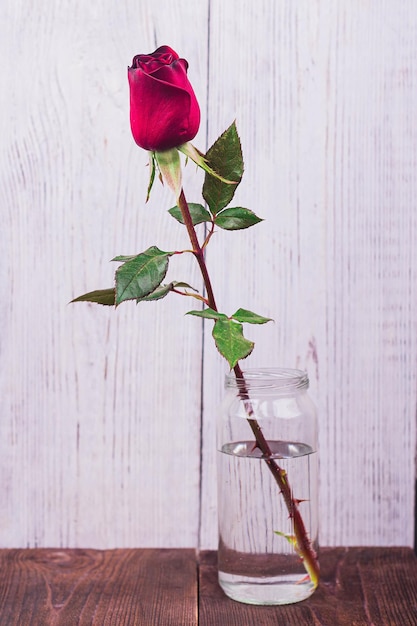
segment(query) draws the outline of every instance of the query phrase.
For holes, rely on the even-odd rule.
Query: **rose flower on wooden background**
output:
[[[241,206],[228,207],[243,176],[244,167],[240,140],[234,123],[218,138],[204,155],[190,143],[197,133],[200,122],[200,109],[195,95],[187,76],[188,62],[167,46],[161,46],[152,54],[137,54],[127,72],[130,89],[130,120],[133,137],[138,145],[148,151],[150,168],[149,197],[157,170],[161,182],[165,182],[174,192],[177,205],[167,210],[171,216],[185,226],[191,243],[191,250],[164,251],[154,245],[136,255],[119,255],[112,260],[121,263],[115,274],[115,287],[90,292],[72,300],[119,306],[124,301],[146,302],[159,300],[171,294],[195,298],[203,307],[188,313],[214,322],[212,334],[217,348],[243,385],[239,394],[246,399],[247,420],[255,438],[255,445],[262,453],[273,476],[293,522],[293,535],[286,537],[303,561],[308,576],[315,587],[319,578],[319,568],[316,556],[286,474],[272,457],[271,449],[254,415],[239,362],[253,352],[254,344],[243,335],[243,324],[264,324],[271,319],[242,308],[231,315],[220,312],[217,306],[206,262],[205,251],[216,228],[231,231],[249,228],[262,221],[252,210]],[[183,253],[193,254],[199,266],[204,284],[204,295],[182,280],[163,283],[171,260]],[[202,196],[205,203],[188,203],[182,185],[180,151],[205,171]],[[201,242],[195,227],[204,224]]]

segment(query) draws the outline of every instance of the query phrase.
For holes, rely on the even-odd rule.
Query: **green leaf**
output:
[[[194,310],[187,312],[187,314],[192,315],[198,316],[203,318],[210,319],[218,320],[223,319],[227,320],[228,319],[226,315],[222,313],[220,313],[210,308],[206,308],[202,310]]]
[[[198,293],[198,289],[196,289],[187,283],[183,282],[175,282],[174,280],[173,284],[174,288],[178,289],[176,288],[190,289],[195,292]]]
[[[242,178],[244,167],[241,146],[235,123],[233,123],[216,141],[208,151],[206,157],[210,167],[227,180],[236,182],[236,185],[228,184],[206,173],[203,188],[203,196],[209,207],[212,214],[215,215],[230,203],[233,197],[237,187]]]
[[[179,288],[186,289],[190,289],[195,292],[199,292],[187,283],[174,281],[168,284],[160,285],[153,291],[148,295],[144,297],[137,299],[137,302],[148,301],[155,301],[164,298],[169,293],[175,289]]]
[[[84,301],[89,302],[97,303],[102,305],[111,306],[115,306],[115,289],[113,288],[102,290],[97,290],[87,293],[72,300],[71,303]]]
[[[138,256],[136,254],[134,255],[119,255],[110,260],[113,262],[126,262],[134,259]]]
[[[228,319],[220,319],[215,322],[212,333],[217,348],[229,363],[231,369],[236,365],[239,360],[247,357],[252,351],[254,347],[254,343],[246,339],[243,335],[242,325],[238,322]]]
[[[137,299],[137,303],[144,301],[155,301],[163,298],[171,292],[174,287],[173,282],[168,284],[160,285],[148,295]]]
[[[266,318],[248,310],[243,309],[239,308],[232,316],[232,318],[240,322],[244,323],[259,324],[263,324],[273,320],[270,318]]]
[[[169,256],[173,253],[160,251],[156,246],[152,246],[144,252],[129,260],[119,267],[116,273],[116,306],[126,300],[135,299],[137,300],[149,295],[159,286],[167,273]]]
[[[249,209],[241,207],[226,208],[218,214],[215,219],[215,224],[221,228],[227,230],[238,230],[250,227],[262,221],[262,218],[257,217],[255,213]]]
[[[196,225],[205,222],[211,222],[212,219],[210,213],[205,209],[203,205],[196,203],[189,203],[189,207],[190,213],[192,219],[193,225]],[[176,206],[168,210],[168,211],[176,220],[182,224],[184,224],[184,222],[180,208]]]

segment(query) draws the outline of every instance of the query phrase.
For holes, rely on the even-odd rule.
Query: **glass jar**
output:
[[[306,372],[292,369],[246,370],[240,379],[232,373],[226,376],[225,385],[226,391],[217,426],[219,546],[218,551],[218,572],[220,585],[229,598],[245,603],[266,605],[294,603],[305,599],[313,593],[318,583],[318,469],[316,408],[308,394],[309,381]]]

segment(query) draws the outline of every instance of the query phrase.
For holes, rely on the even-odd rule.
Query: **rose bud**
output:
[[[133,57],[132,66],[128,68],[128,77],[130,89],[130,120],[132,133],[135,141],[139,146],[147,150],[159,152],[175,148],[193,139],[198,131],[200,120],[200,109],[192,87],[187,77],[188,62],[184,59],[180,59],[177,53],[168,46],[162,46],[151,54],[140,54]]]

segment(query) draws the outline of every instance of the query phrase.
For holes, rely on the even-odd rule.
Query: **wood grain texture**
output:
[[[271,626],[279,623],[288,626],[367,626],[372,623],[381,626],[396,626],[400,624],[411,626],[417,623],[417,559],[412,550],[405,548],[384,549],[380,548],[335,548],[321,550],[321,582],[315,593],[307,600],[299,604],[277,607],[256,607],[238,603],[228,599],[218,587],[216,556],[215,552],[204,552],[200,555],[199,626],[237,626],[241,624],[256,624],[260,626]]]
[[[163,249],[180,249],[188,244],[180,226],[165,212],[173,203],[168,191],[159,185],[147,206],[145,198],[148,177],[147,154],[135,145],[130,133],[127,67],[135,53],[150,51],[168,41],[193,61],[190,75],[204,107],[207,50],[182,29],[183,20],[190,21],[191,2],[166,3],[161,12],[153,2],[88,4],[46,0],[40,12],[20,1],[2,3],[0,10],[0,48],[8,70],[1,76],[2,150],[0,157],[0,189],[2,220],[1,251],[8,264],[2,266],[0,394],[2,401],[0,473],[3,505],[0,515],[0,546],[51,546],[122,547],[135,545],[192,546],[197,544],[199,511],[200,435],[201,324],[189,324],[183,315],[189,308],[185,298],[137,307],[131,302],[117,311],[88,305],[67,305],[72,298],[91,289],[111,287],[115,265],[109,262],[115,255],[139,252],[156,243]],[[198,288],[200,280],[189,261],[175,259],[169,279],[186,280]],[[207,18],[203,1],[193,19],[197,32],[206,31]],[[19,68],[25,58],[30,66],[23,79]]]
[[[246,330],[257,345],[244,367],[271,366],[301,367],[309,372],[312,394],[319,407],[320,441],[320,537],[323,545],[412,545],[416,432],[416,347],[417,273],[416,252],[417,220],[414,208],[416,192],[416,106],[417,10],[413,3],[309,2],[286,3],[263,0],[236,13],[233,3],[211,2],[210,38],[220,42],[210,48],[209,138],[214,140],[217,129],[236,117],[243,144],[246,172],[235,202],[252,208],[266,220],[251,231],[217,237],[208,261],[213,269],[219,307],[229,314],[241,305],[274,319],[276,324]],[[221,361],[212,352],[210,333],[206,337],[203,489],[202,546],[215,543],[216,498],[215,489],[215,418],[222,391]]]
[[[135,146],[130,134],[126,69],[134,54],[168,43],[190,62],[189,75],[201,105],[202,125],[194,144],[203,150],[235,119],[242,139],[246,172],[235,202],[253,209],[266,220],[248,232],[215,234],[207,255],[219,306],[229,314],[241,306],[274,318],[276,323],[246,332],[258,345],[246,365],[306,367],[320,412],[321,487],[321,544],[412,545],[416,441],[417,317],[416,111],[417,7],[412,0],[398,2],[247,0],[189,0],[74,2],[43,0],[42,10],[21,0],[4,0],[0,5],[0,127],[2,142],[0,157],[1,264],[0,269],[0,400],[0,547],[59,546],[102,548],[141,546],[217,546],[214,423],[226,368],[211,343],[211,324],[183,317],[190,308],[188,298],[171,298],[155,304],[124,305],[116,311],[67,302],[85,291],[112,286],[115,255],[136,253],[156,243],[161,249],[182,249],[188,246],[184,231],[165,212],[173,203],[170,193],[159,185],[146,206],[147,155]],[[169,279],[184,280],[202,289],[196,266],[183,256],[172,261]],[[200,201],[201,174],[188,165],[184,181],[188,200]]]
[[[410,548],[368,548],[326,548],[321,552],[322,576],[319,588],[308,600],[294,605],[275,607],[257,607],[238,603],[227,598],[217,584],[216,553],[181,549],[68,550],[46,549],[0,550],[0,623],[9,626],[174,626],[237,626],[241,624],[271,626],[282,623],[291,626],[367,626],[372,623],[381,626],[413,626],[417,621],[417,558]]]
[[[194,626],[197,622],[197,570],[194,550],[126,550],[103,551],[85,550],[14,550],[0,551],[1,575],[0,584],[0,623],[9,626],[127,626],[173,625]]]

